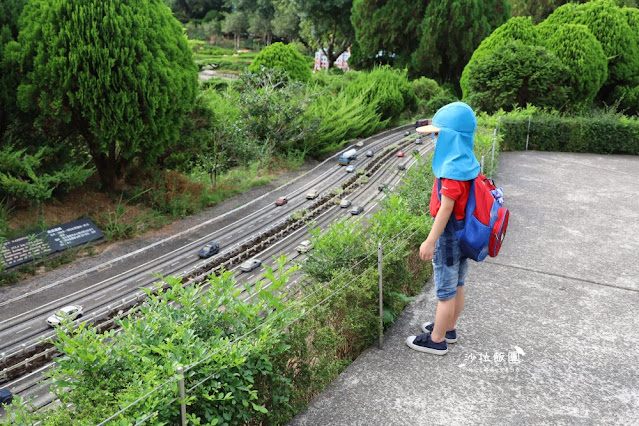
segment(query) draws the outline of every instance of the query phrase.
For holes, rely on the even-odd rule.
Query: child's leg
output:
[[[457,286],[457,293],[454,299],[455,301],[455,307],[454,318],[452,323],[452,327],[446,331],[456,328],[456,324],[459,317],[464,307],[465,299],[465,286]]]
[[[430,338],[435,342],[440,342],[444,340],[446,331],[454,329],[454,327],[456,304],[457,295],[451,299],[445,300],[439,300],[436,311],[434,328]]]

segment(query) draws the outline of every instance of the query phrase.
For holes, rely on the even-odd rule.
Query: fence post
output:
[[[493,140],[492,149],[491,169],[491,178],[494,171],[494,166],[495,152],[497,137],[497,128],[495,128],[494,132],[494,136]]]
[[[383,261],[383,254],[382,245],[380,242],[378,245],[378,262],[379,284],[379,336],[378,345],[379,349],[383,349],[383,271],[382,267]]]
[[[184,381],[184,370],[182,366],[178,366],[177,373],[180,377],[179,384],[179,388],[181,404],[181,422],[182,426],[186,426],[186,401]]]
[[[485,160],[485,156],[482,155],[481,160],[481,171],[480,171],[483,175],[484,173],[484,168]]]
[[[531,121],[531,116],[529,116],[529,120],[528,127],[526,143],[526,152],[528,149],[529,141],[529,137]]]

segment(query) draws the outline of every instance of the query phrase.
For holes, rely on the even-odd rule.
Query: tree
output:
[[[398,67],[403,67],[411,65],[411,55],[419,46],[421,35],[419,28],[428,2],[418,2],[407,0],[353,0],[351,19],[359,49],[359,55],[371,58],[374,63],[388,63]]]
[[[442,0],[429,2],[424,13],[425,15],[420,26],[421,35],[420,46],[412,55],[413,66],[419,75],[425,75],[441,82],[447,82],[457,85],[463,70],[473,52],[486,37],[496,28],[511,17],[511,5],[509,0]]]
[[[608,66],[608,78],[602,91],[601,97],[605,98],[610,91],[617,85],[636,84],[639,80],[639,51],[638,42],[623,11],[611,0],[596,0],[581,5],[569,4],[564,5],[555,10],[540,26],[563,24],[585,24],[601,44],[606,55],[609,59]]]
[[[473,108],[477,108],[490,113],[502,108],[507,111],[515,106],[524,107],[529,103],[541,107],[560,109],[564,108],[569,102],[570,87],[568,82],[569,70],[561,61],[543,47],[526,45],[519,41],[515,41],[501,46],[490,54],[481,56],[478,60],[469,65],[468,76],[468,95],[465,99]]]
[[[328,68],[330,69],[339,56],[348,49],[355,39],[354,29],[350,19],[350,13],[352,5],[352,0],[294,0],[296,6],[306,29],[305,35],[308,43],[323,51],[328,60]]]
[[[305,89],[305,85],[297,81],[291,81],[290,77],[280,68],[272,69],[261,67],[258,71],[246,73],[242,75],[243,86],[237,98],[236,102],[241,112],[240,127],[246,130],[248,137],[259,144],[260,150],[258,157],[261,162],[268,162],[274,152],[300,151],[301,145],[304,140],[314,133],[318,123],[304,121],[304,112],[310,101],[310,96]],[[270,48],[276,47],[279,43],[274,43]]]
[[[234,11],[234,12],[226,14],[223,22],[222,23],[222,32],[226,33],[230,33],[234,35],[235,45],[236,50],[240,48],[240,36],[248,29],[249,23],[247,15],[243,12],[238,11]]]
[[[285,39],[289,41],[295,40],[299,38],[299,28],[300,20],[294,4],[292,0],[274,0],[274,4],[276,9],[272,24],[273,26],[273,34],[281,39]]]
[[[11,117],[17,113],[17,107],[15,98],[19,79],[19,69],[18,64],[14,59],[20,56],[14,42],[11,46],[10,43],[16,40],[18,36],[18,18],[24,6],[26,0],[5,0],[0,3],[0,138],[8,125]]]
[[[250,72],[259,72],[262,67],[269,69],[279,69],[284,71],[289,78],[295,80],[303,82],[309,82],[313,76],[306,60],[297,50],[294,46],[284,44],[279,42],[271,45],[263,49],[255,58],[248,68]]]
[[[606,80],[608,69],[608,60],[601,45],[585,25],[567,24],[553,27],[549,38],[541,38],[543,45],[549,49],[568,69],[570,73],[569,79],[572,87],[571,99],[574,104],[590,105]]]
[[[194,19],[203,19],[209,11],[213,10],[221,12],[230,12],[230,8],[226,0],[162,0],[173,12],[176,18],[184,22]]]
[[[468,78],[467,74],[470,66],[476,61],[486,54],[490,54],[499,47],[514,41],[519,41],[527,45],[537,45],[539,42],[538,30],[533,24],[530,17],[516,17],[510,19],[505,23],[493,31],[489,36],[484,39],[473,53],[462,73],[460,84],[464,99],[467,95],[468,91]]]
[[[80,136],[91,155],[104,187],[112,190],[123,184],[129,165],[150,166],[177,138],[183,115],[191,109],[198,86],[196,65],[181,26],[161,0],[141,2],[130,0],[33,0],[26,5],[21,17],[19,41],[21,45],[25,77],[18,89],[18,100],[21,107],[35,114],[37,125],[54,134]]]

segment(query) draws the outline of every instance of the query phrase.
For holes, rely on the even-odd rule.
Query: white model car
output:
[[[249,272],[258,267],[261,265],[261,260],[256,258],[255,258],[248,260],[243,263],[240,265],[240,269],[245,272]]]
[[[54,314],[47,318],[47,324],[53,327],[59,325],[62,321],[66,319],[70,320],[74,320],[82,316],[83,310],[82,306],[76,305],[70,305],[64,307],[60,309]]]
[[[313,249],[313,245],[311,241],[307,240],[303,240],[296,248],[296,250],[301,253],[305,253]]]

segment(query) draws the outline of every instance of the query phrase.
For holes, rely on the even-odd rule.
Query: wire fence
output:
[[[284,309],[273,314],[260,324],[238,337],[232,340],[205,357],[189,365],[183,367],[183,374],[173,376],[102,421],[98,426],[104,425],[122,415],[139,403],[175,381],[179,382],[183,387],[184,383],[184,374],[197,368],[224,351],[256,334],[262,328],[274,322],[293,309],[303,306],[305,302],[319,292],[328,288],[363,264],[371,259],[377,253],[371,252],[329,281],[316,286],[312,291],[297,299]],[[327,302],[376,267],[373,263],[333,290],[320,301],[300,312],[291,319],[278,326],[277,332],[281,332]],[[186,389],[186,394],[190,393],[220,373],[224,367],[221,367]],[[409,242],[412,237],[430,223],[422,216],[411,223],[411,228],[420,220],[424,222],[410,233],[402,242]],[[144,424],[159,414],[156,410],[147,414],[136,422],[136,425]],[[185,403],[184,399],[177,396],[162,405],[169,407],[178,401],[182,404],[182,412],[184,413]],[[387,243],[398,242],[400,237],[407,230],[402,230],[390,239]],[[386,254],[389,255],[404,247],[404,244],[394,244],[392,249]],[[186,424],[186,419],[182,417],[182,424]]]

